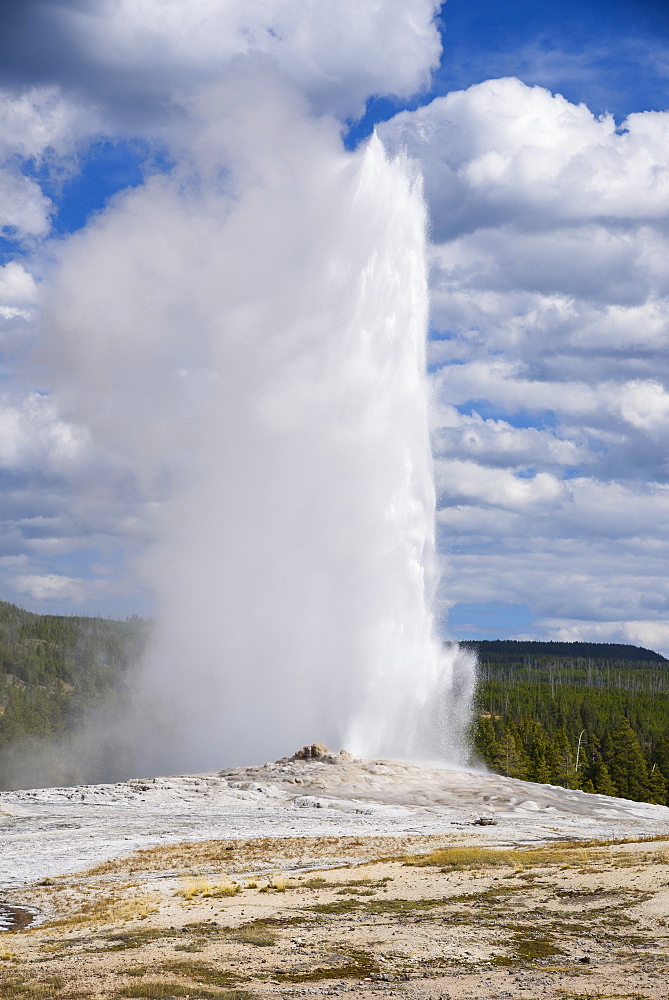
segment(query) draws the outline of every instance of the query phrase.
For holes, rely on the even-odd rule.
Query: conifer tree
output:
[[[653,761],[669,786],[669,728],[667,728],[661,736],[657,739],[653,756]]]
[[[613,782],[608,768],[602,756],[600,739],[594,734],[590,733],[587,738],[587,743],[585,751],[586,761],[582,771],[582,790],[612,796],[619,794]]]
[[[552,775],[555,783],[564,787],[578,787],[579,777],[576,772],[575,761],[576,754],[564,729],[560,729],[554,736],[554,750],[552,764]]]
[[[543,726],[534,720],[522,719],[516,727],[516,740],[520,740],[528,763],[525,777],[529,780],[541,783],[550,783],[552,774],[549,759],[551,755],[550,741]]]
[[[603,749],[612,781],[616,786],[621,797],[637,801],[646,801],[651,793],[647,764],[637,736],[626,717],[621,717],[615,730],[606,737],[603,743]]]
[[[529,767],[528,761],[523,749],[521,739],[516,737],[513,727],[507,727],[499,744],[500,752],[500,773],[506,776],[516,778],[525,778]]]
[[[490,716],[482,715],[476,720],[472,732],[472,741],[474,749],[486,765],[495,771],[499,769],[501,762],[501,753],[494,725]]]
[[[657,765],[653,765],[649,773],[649,793],[646,801],[662,805],[669,804],[668,799],[668,785],[667,781]]]

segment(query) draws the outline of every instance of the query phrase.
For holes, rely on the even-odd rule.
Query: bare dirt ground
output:
[[[232,1000],[342,995],[462,1000],[646,998],[664,1000],[669,996],[669,835],[666,811],[637,812],[638,805],[591,796],[592,811],[619,812],[625,831],[612,843],[602,834],[590,840],[572,830],[574,815],[560,821],[560,809],[572,802],[589,830],[588,797],[505,779],[498,826],[446,821],[441,832],[407,830],[407,815],[380,834],[363,825],[353,833],[341,833],[330,823],[313,835],[285,836],[238,835],[148,845],[76,872],[69,862],[54,876],[52,852],[41,855],[46,876],[16,882],[6,870],[4,903],[34,907],[39,921],[0,935],[0,997],[76,1000],[111,998],[216,998]],[[516,790],[515,802],[552,801],[541,829],[511,823],[508,790]],[[311,763],[301,771],[307,785],[315,774],[323,789],[329,772]],[[73,838],[102,836],[85,824],[73,831]],[[5,842],[15,852],[20,839],[12,823]],[[38,844],[34,814],[27,847]]]
[[[149,849],[74,876],[59,876],[33,888],[31,900],[47,918],[42,924],[3,936],[0,951],[0,996],[47,998],[205,998],[300,997],[352,993],[358,997],[479,998],[553,997],[574,1000],[608,997],[666,999],[669,989],[669,842],[663,841],[591,846],[574,842],[513,849],[441,841],[422,838],[373,838],[364,845],[357,838],[218,841]],[[354,858],[355,864],[284,874],[293,866],[326,864],[334,856]],[[361,855],[376,858],[359,864]]]

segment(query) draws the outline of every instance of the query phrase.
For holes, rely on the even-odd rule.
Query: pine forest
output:
[[[472,738],[475,751],[491,770],[512,777],[631,799],[669,805],[669,661],[656,652],[629,645],[498,640],[462,643],[476,650],[479,659],[478,680]]]

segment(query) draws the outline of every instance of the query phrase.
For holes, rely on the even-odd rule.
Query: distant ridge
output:
[[[479,651],[485,659],[493,661],[499,658],[505,660],[526,656],[549,656],[632,662],[659,662],[669,665],[669,660],[655,651],[629,644],[553,641],[515,640],[460,640],[459,645]]]

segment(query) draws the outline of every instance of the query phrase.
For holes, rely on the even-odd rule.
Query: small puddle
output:
[[[36,919],[38,915],[38,911],[34,908],[27,907],[0,902],[0,932],[8,932],[21,930],[31,925]]]

